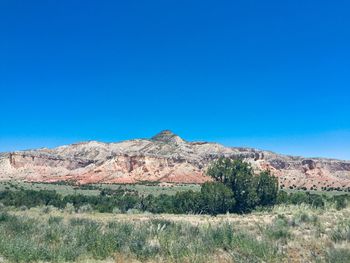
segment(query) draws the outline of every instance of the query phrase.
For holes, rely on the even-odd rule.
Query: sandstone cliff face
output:
[[[303,187],[316,189],[333,188],[350,188],[350,161],[344,161],[329,159],[295,157],[280,155],[271,152],[247,148],[229,148],[215,143],[197,142],[186,142],[178,136],[169,131],[164,131],[150,139],[140,139],[125,141],[117,143],[102,143],[93,141],[69,145],[51,149],[43,149],[6,153],[0,154],[0,180],[6,180],[11,179],[28,181],[45,182],[65,181],[70,180],[81,184],[102,182],[107,183],[134,183],[140,181],[152,181],[182,183],[202,183],[210,179],[205,174],[206,169],[211,162],[221,156],[236,158],[241,158],[250,163],[256,171],[269,169],[279,178],[281,186],[288,187]]]

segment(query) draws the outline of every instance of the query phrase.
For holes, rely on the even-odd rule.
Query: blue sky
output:
[[[162,129],[170,129],[185,139],[217,141],[230,146],[252,146],[289,154],[350,159],[350,28],[350,1],[295,0],[291,1],[203,1],[54,1],[31,1],[1,0],[0,8],[0,151],[4,151],[53,146],[85,140],[116,141],[125,139],[150,137]]]

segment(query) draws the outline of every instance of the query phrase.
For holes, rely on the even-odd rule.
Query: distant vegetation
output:
[[[113,184],[99,183],[79,185],[73,182],[67,181],[61,181],[52,183],[38,182],[5,181],[1,181],[0,184],[0,191],[5,190],[53,190],[62,195],[62,196],[79,194],[86,195],[91,195],[98,196],[103,191],[115,191],[124,190],[128,192],[136,191],[139,195],[143,195],[145,196],[151,194],[157,196],[161,194],[174,195],[180,191],[185,191],[189,190],[196,191],[200,191],[201,186],[197,184],[169,184],[161,185],[157,182],[148,182],[143,181],[133,184]]]
[[[249,164],[241,161],[222,158],[214,163],[208,170],[208,174],[213,177],[214,181],[203,184],[199,191],[195,188],[192,190],[184,189],[171,194],[158,193],[158,195],[154,195],[148,192],[139,192],[132,188],[99,188],[95,186],[84,186],[73,192],[63,194],[52,190],[33,190],[22,188],[13,191],[16,186],[0,191],[0,202],[6,206],[20,207],[24,209],[39,206],[53,206],[64,210],[67,206],[76,211],[88,208],[100,212],[110,212],[117,211],[124,213],[129,211],[136,213],[147,211],[153,213],[196,214],[207,214],[214,215],[228,213],[246,213],[258,209],[265,209],[277,204],[308,204],[314,207],[323,208],[326,202],[333,203],[340,209],[350,200],[348,195],[329,196],[304,192],[298,192],[288,193],[284,191],[278,191],[278,185],[277,178],[273,177],[269,172],[265,171],[256,176]],[[99,192],[88,195],[81,193],[82,189]]]

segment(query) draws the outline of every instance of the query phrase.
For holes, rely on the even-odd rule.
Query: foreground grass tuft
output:
[[[350,242],[350,219],[339,222],[339,223],[332,232],[331,235],[332,240],[337,243],[340,242],[345,241]]]
[[[326,262],[331,263],[346,263],[350,262],[350,249],[346,248],[333,248],[328,251],[326,259]]]

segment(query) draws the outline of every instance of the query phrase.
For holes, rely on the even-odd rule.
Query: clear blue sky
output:
[[[350,2],[313,0],[271,1],[246,0],[236,1],[181,1],[177,0],[143,1],[84,1],[60,0],[32,1],[0,0],[0,151],[5,151],[47,146],[48,147],[85,140],[116,141],[132,138],[149,137],[163,129],[171,129],[185,139],[217,141],[232,146],[252,146],[289,154],[334,157],[350,160]]]

